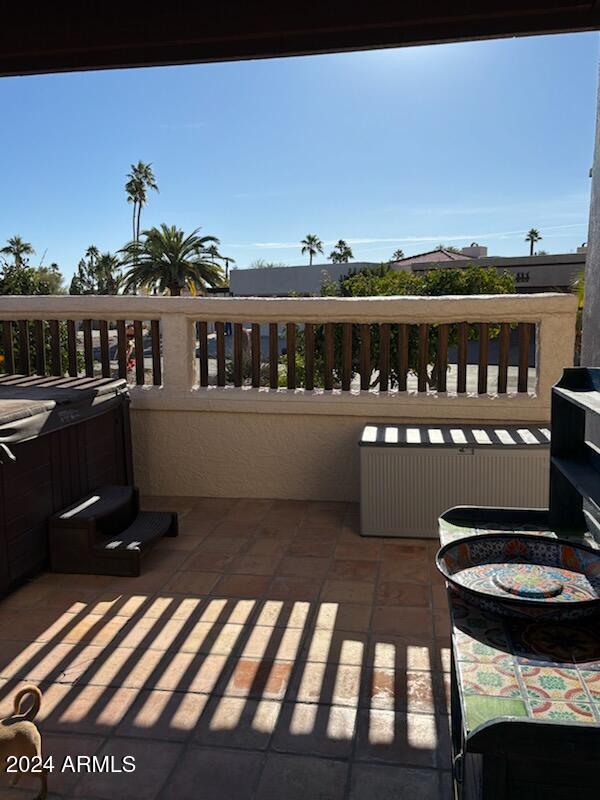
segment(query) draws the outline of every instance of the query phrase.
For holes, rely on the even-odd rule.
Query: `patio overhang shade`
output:
[[[357,2],[334,0],[322,3],[307,3],[294,0],[254,3],[238,0],[188,4],[183,2],[153,4],[134,0],[128,3],[106,0],[102,2],[72,2],[36,4],[11,4],[4,7],[0,38],[0,75],[10,75],[270,57],[468,40],[520,35],[589,30],[600,27],[600,7],[591,0],[479,0],[428,0]]]

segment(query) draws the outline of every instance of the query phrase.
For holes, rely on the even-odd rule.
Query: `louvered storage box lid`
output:
[[[426,424],[416,425],[379,423],[366,425],[363,429],[359,445],[366,447],[437,447],[441,448],[456,447],[518,448],[531,446],[548,447],[550,442],[550,428],[533,425],[466,425],[460,424],[444,425]]]

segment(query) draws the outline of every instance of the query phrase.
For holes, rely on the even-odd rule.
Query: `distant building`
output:
[[[411,264],[411,271],[418,273],[437,268],[452,269],[471,265],[495,269],[501,272],[506,271],[514,275],[516,288],[519,293],[526,293],[548,291],[569,291],[576,277],[585,268],[585,251],[569,254],[511,257],[490,257],[462,260],[443,260],[419,261]],[[403,262],[397,262],[392,265],[392,269],[403,269]]]
[[[488,249],[487,246],[481,246],[477,243],[473,242],[470,246],[461,248],[461,253],[465,255],[470,258],[475,258],[477,259],[487,257],[488,253]]]
[[[407,257],[393,263],[392,266],[396,269],[411,268],[412,264],[417,264],[422,262],[427,263],[436,263],[441,264],[445,262],[461,261],[463,266],[465,262],[469,257],[467,255],[442,248],[438,248],[433,250]]]
[[[353,262],[338,264],[328,263],[297,266],[230,270],[230,291],[233,296],[288,296],[292,293],[303,295],[319,295],[323,283],[327,281],[336,281],[351,270],[359,270],[366,267],[373,268],[378,268],[380,263],[351,261]]]
[[[463,251],[474,251],[487,253],[487,248],[474,244],[458,253],[442,248],[415,255],[391,263],[391,269],[418,273],[438,268],[457,269],[472,265],[506,271],[514,275],[516,288],[519,293],[550,291],[569,291],[579,272],[585,267],[585,251],[569,254],[510,257],[471,256]],[[298,266],[251,269],[237,269],[230,272],[230,294],[234,296],[260,296],[319,295],[324,281],[335,281],[352,270],[358,271],[364,268],[376,269],[382,265],[378,262],[353,262],[341,264],[328,263]]]

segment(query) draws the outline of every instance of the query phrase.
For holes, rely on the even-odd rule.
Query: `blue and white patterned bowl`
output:
[[[600,551],[561,539],[514,533],[499,534],[467,537],[450,543],[441,548],[436,557],[436,565],[453,590],[484,609],[500,614],[530,618],[569,619],[600,613]]]

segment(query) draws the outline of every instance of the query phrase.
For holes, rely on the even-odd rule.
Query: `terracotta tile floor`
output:
[[[41,686],[45,699],[38,719],[46,755],[54,756],[55,771],[49,778],[50,796],[142,800],[338,800],[440,799],[450,797],[447,692],[449,660],[447,615],[443,588],[433,565],[435,541],[360,539],[357,506],[342,503],[186,498],[146,498],[147,508],[171,508],[180,512],[180,537],[162,540],[148,558],[140,579],[44,574],[0,602],[0,717],[9,714],[13,693],[28,680]],[[61,770],[67,756],[113,757],[116,767],[127,754],[136,757],[135,773],[83,773]],[[33,798],[38,782],[23,777],[17,788],[1,788],[1,798]]]

